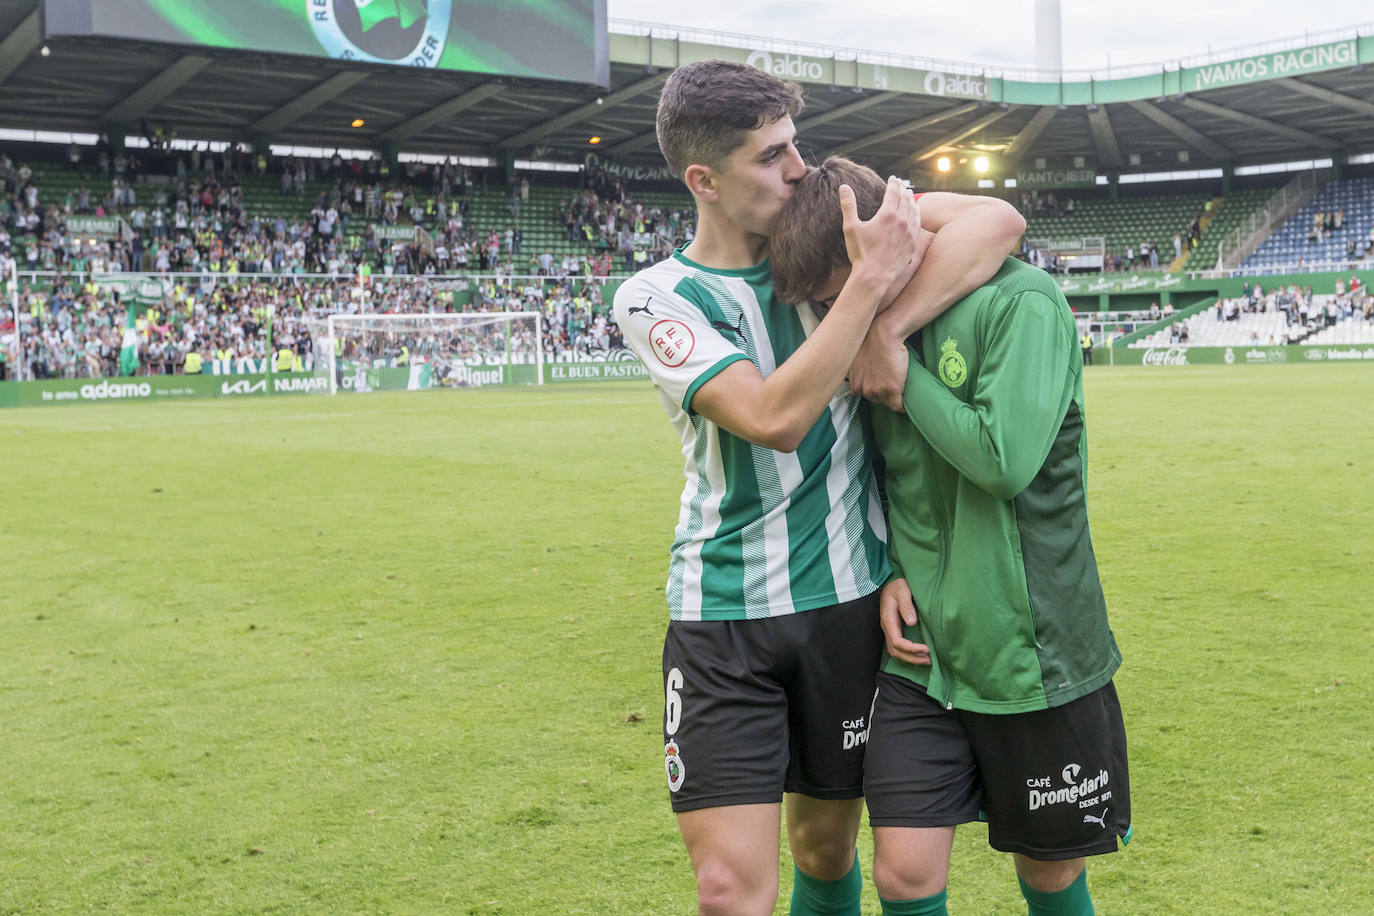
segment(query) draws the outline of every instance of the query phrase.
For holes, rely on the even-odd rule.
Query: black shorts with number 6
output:
[[[670,622],[663,651],[665,769],[674,812],[732,805],[780,802],[785,791],[823,799],[844,799],[861,797],[864,748],[882,642],[875,594],[839,605],[773,618],[734,621]]]

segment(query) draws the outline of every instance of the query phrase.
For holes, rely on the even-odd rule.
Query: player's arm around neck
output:
[[[936,233],[926,257],[913,279],[875,325],[877,330],[901,341],[996,275],[1024,232],[1025,220],[1010,204],[997,198],[945,193],[922,194],[919,202],[923,228]]]
[[[991,279],[999,270],[1025,230],[1025,221],[1012,205],[997,198],[930,192],[919,199],[922,227],[935,233],[921,266],[891,306],[875,320],[850,372],[851,384],[857,393],[898,410],[906,373],[905,338]]]
[[[780,366],[765,379],[753,364],[743,360],[727,367],[695,393],[691,409],[722,428],[753,443],[786,452],[795,451],[837,391],[867,333],[882,296],[914,256],[921,220],[911,196],[896,179],[890,179],[881,208],[867,222],[859,220],[852,190],[842,185],[840,195],[846,247],[853,269],[833,305],[814,333]]]

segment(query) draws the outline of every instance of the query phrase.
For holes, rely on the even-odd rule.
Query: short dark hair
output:
[[[716,167],[735,149],[742,145],[748,132],[783,118],[797,115],[804,108],[801,87],[748,65],[720,60],[706,60],[685,65],[673,71],[661,91],[656,118],[656,132],[662,154],[675,175],[683,179],[687,167],[695,163]]]
[[[843,233],[843,221],[839,206],[838,188],[845,183],[854,191],[859,219],[871,219],[881,206],[886,190],[886,182],[871,169],[845,158],[832,156],[808,172],[796,186],[780,212],[770,240],[770,257],[775,295],[782,301],[797,304],[807,301],[813,292],[825,284],[835,269],[850,265]]]

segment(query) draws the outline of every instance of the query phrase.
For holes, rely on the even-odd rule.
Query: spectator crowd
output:
[[[170,374],[182,371],[191,352],[211,371],[236,372],[253,371],[284,349],[294,355],[289,369],[312,369],[316,363],[307,322],[334,314],[408,314],[523,311],[539,312],[546,358],[603,353],[624,345],[598,283],[569,278],[367,278],[257,277],[173,277],[160,281],[153,304],[134,310],[139,375]],[[19,335],[8,309],[0,323],[0,370],[5,378],[17,377],[16,366],[26,379],[94,377],[117,375],[130,290],[118,284],[66,276],[46,286],[20,282]],[[146,284],[137,297],[147,302]]]

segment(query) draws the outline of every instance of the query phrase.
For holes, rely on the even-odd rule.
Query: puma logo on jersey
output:
[[[651,295],[646,301],[644,306],[640,307],[630,307],[626,310],[628,315],[633,315],[639,313],[643,313],[651,317],[656,317],[650,309],[649,305],[652,301]]]
[[[717,330],[730,332],[741,339],[745,339],[745,335],[742,329],[743,323],[743,316],[741,315],[737,320],[737,325],[732,325],[722,320],[716,320],[712,322],[711,327]]]

